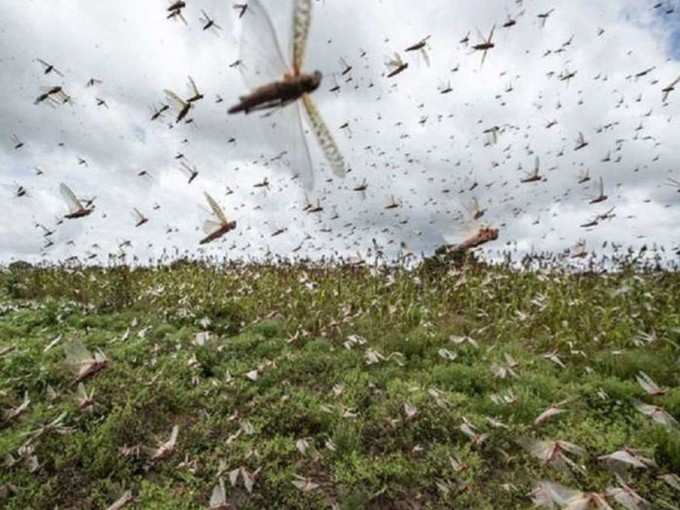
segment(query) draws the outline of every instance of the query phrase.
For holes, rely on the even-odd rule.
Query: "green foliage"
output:
[[[603,490],[616,480],[596,457],[627,447],[644,451],[658,462],[658,469],[632,473],[631,484],[648,500],[674,498],[655,475],[680,471],[680,432],[658,425],[635,409],[637,401],[657,405],[680,420],[680,276],[676,274],[637,274],[631,271],[598,276],[518,272],[461,259],[455,267],[433,260],[414,270],[303,265],[206,267],[185,261],[167,269],[16,267],[0,275],[0,457],[18,460],[0,472],[0,505],[4,508],[105,508],[130,488],[138,508],[179,509],[206,508],[219,475],[226,480],[227,501],[235,508],[329,508],[333,503],[344,509],[421,508],[529,508],[533,483],[544,478],[585,490]],[[523,438],[568,440],[586,449],[585,472],[562,472],[542,464],[518,445]],[[102,349],[109,361],[107,367],[82,383],[95,401],[88,411],[80,409],[80,395],[73,370],[66,363],[64,345],[78,339],[90,350]],[[175,452],[155,463],[148,452],[167,440],[174,425],[180,426]],[[240,481],[232,488],[227,473],[242,467],[257,474],[251,495]],[[635,379],[642,370],[666,391],[662,396],[648,396]],[[561,402],[564,412],[539,425],[533,422],[546,408]],[[61,426],[45,430],[31,440],[29,454],[21,446],[64,412]],[[486,437],[478,443],[464,433],[464,423]],[[8,418],[28,393],[30,404],[20,415]],[[33,474],[22,454],[36,456],[40,468]],[[302,479],[319,486],[305,493],[294,485]],[[211,332],[202,346],[195,343],[196,333]],[[513,371],[501,378],[497,367],[511,365]],[[544,356],[555,353],[564,367]]]

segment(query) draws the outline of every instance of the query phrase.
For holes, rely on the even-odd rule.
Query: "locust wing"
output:
[[[212,510],[213,509],[228,508],[227,499],[226,497],[224,480],[220,478],[217,485],[213,489],[210,500],[210,504],[209,508]]]
[[[311,127],[324,154],[334,174],[339,177],[344,177],[346,172],[344,159],[330,131],[323,120],[315,104],[310,96],[305,94],[302,99]]]
[[[240,70],[245,83],[248,87],[253,89],[259,86],[280,80],[285,74],[290,72],[282,51],[272,22],[266,10],[260,0],[249,0],[248,8],[242,19],[239,56],[241,63]]]
[[[488,40],[485,42],[490,43],[491,43],[493,39],[494,34],[496,27],[496,25],[494,24],[490,32]]]
[[[311,21],[311,17],[312,5],[311,0],[296,0],[294,8],[293,23],[293,67],[295,74],[299,74],[303,64],[306,51],[306,47]]]
[[[173,105],[176,110],[180,111],[186,107],[187,103],[175,93],[173,91],[166,89],[164,91],[167,97]]]
[[[298,100],[293,104],[273,110],[266,115],[270,122],[264,127],[261,133],[266,147],[286,148],[285,161],[291,173],[302,181],[305,191],[311,191],[314,187],[314,176],[309,148],[304,130],[301,112],[302,106]]]
[[[188,76],[188,79],[189,83],[194,95],[196,96],[200,95],[199,89],[198,88],[194,80],[191,76]]]
[[[214,215],[218,218],[223,225],[229,222],[228,221],[223,211],[214,199],[206,192],[204,192],[206,199],[212,210]]]
[[[203,232],[207,235],[211,235],[215,232],[219,230],[223,225],[219,223],[212,220],[205,220],[202,227]]]
[[[71,189],[65,184],[61,182],[60,187],[60,191],[63,197],[67,203],[70,211],[72,213],[83,209],[82,203],[80,201],[75,195]]]

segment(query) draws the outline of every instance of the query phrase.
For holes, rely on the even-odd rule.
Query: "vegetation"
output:
[[[602,492],[624,480],[643,497],[661,507],[679,499],[680,493],[659,476],[680,472],[680,433],[671,418],[680,419],[680,273],[624,270],[601,275],[518,270],[475,263],[411,269],[299,264],[210,266],[186,263],[157,268],[15,267],[0,274],[0,456],[6,464],[0,472],[0,505],[4,508],[106,508],[130,489],[134,498],[130,508],[186,509],[208,508],[213,488],[224,479],[226,508],[395,508],[529,508],[535,483],[548,479],[577,490]],[[566,440],[584,450],[564,465],[536,456],[536,441]],[[615,470],[600,457],[628,447],[651,462],[646,467]],[[82,346],[92,353],[101,351],[108,361],[83,377],[83,358],[73,360]],[[653,404],[667,413],[665,425],[640,411],[640,403]],[[653,396],[637,380],[642,372],[661,389]],[[559,411],[535,422],[551,406]],[[167,440],[178,426],[176,443]]]

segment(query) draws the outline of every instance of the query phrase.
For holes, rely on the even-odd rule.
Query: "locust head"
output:
[[[482,228],[479,233],[480,237],[484,239],[484,241],[493,241],[497,239],[499,233],[498,229],[492,228]]]
[[[310,93],[316,90],[320,86],[323,76],[320,71],[316,71],[312,74],[304,75],[302,78],[302,83],[306,91]]]

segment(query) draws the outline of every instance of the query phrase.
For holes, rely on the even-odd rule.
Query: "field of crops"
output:
[[[678,508],[680,485],[680,277],[679,273],[622,271],[605,274],[545,273],[475,265],[456,268],[427,267],[411,270],[345,266],[177,264],[171,268],[18,268],[0,273],[0,504],[7,509],[78,508],[156,508],[313,509],[530,508],[534,503],[551,508]]]

